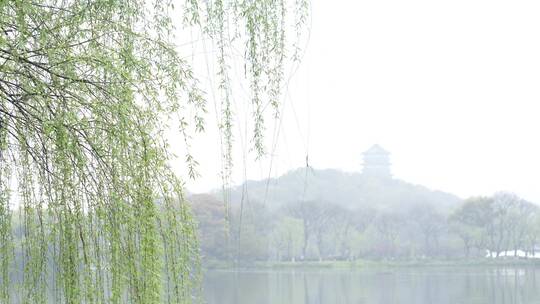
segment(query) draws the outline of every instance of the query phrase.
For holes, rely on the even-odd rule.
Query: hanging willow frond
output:
[[[189,210],[184,203],[182,183],[168,165],[171,157],[162,133],[167,129],[166,122],[179,117],[180,132],[188,146],[191,135],[203,131],[206,102],[192,68],[182,59],[174,45],[173,0],[106,0],[92,1],[74,0],[0,1],[0,303],[188,303],[194,301],[199,280],[198,249],[194,224]],[[185,16],[183,26],[202,26],[205,34],[217,42],[220,84],[218,89],[223,92],[221,129],[227,147],[224,154],[228,173],[232,165],[232,136],[231,81],[228,75],[228,25],[233,18],[240,21],[234,27],[245,29],[247,70],[251,84],[255,127],[253,138],[255,150],[262,155],[265,103],[271,104],[277,115],[285,55],[285,4],[283,0],[205,1],[188,0],[184,6]],[[196,176],[196,159],[188,153],[185,161],[191,175]]]

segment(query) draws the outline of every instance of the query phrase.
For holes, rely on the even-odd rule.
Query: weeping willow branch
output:
[[[184,202],[182,183],[168,165],[171,157],[163,135],[169,121],[177,121],[187,148],[193,135],[204,131],[206,102],[194,72],[175,47],[174,0],[119,0],[97,1],[68,0],[8,1],[0,0],[0,303],[47,303],[190,303],[197,299],[199,272],[198,248],[195,227],[189,210]],[[216,43],[219,84],[217,88],[221,93],[220,128],[223,139],[224,181],[232,171],[233,119],[230,68],[230,54],[234,41],[240,41],[245,51],[245,72],[251,88],[251,98],[245,102],[253,108],[253,148],[259,157],[264,154],[263,135],[267,108],[272,108],[274,117],[278,116],[283,74],[287,51],[287,2],[283,0],[217,0],[205,1],[187,0],[182,7],[184,16],[182,26],[198,28]],[[197,159],[188,152],[185,164],[192,176],[196,176]],[[301,32],[303,16],[295,16],[293,31]],[[307,6],[306,2],[297,0],[289,9],[294,11]]]

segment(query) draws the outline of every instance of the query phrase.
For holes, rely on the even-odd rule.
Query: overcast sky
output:
[[[454,0],[450,1],[392,0],[336,0],[330,1],[312,0],[311,35],[301,67],[292,79],[284,98],[283,122],[270,168],[270,157],[261,162],[252,162],[253,154],[244,165],[242,158],[244,138],[237,134],[236,169],[233,177],[236,183],[242,182],[245,168],[248,178],[258,179],[281,174],[293,168],[305,166],[306,153],[313,168],[336,168],[348,171],[361,171],[361,153],[376,142],[392,153],[394,177],[435,189],[451,192],[462,197],[489,194],[500,190],[513,191],[527,199],[540,203],[540,110],[540,1]],[[194,149],[200,163],[201,178],[187,183],[189,189],[198,192],[219,187],[220,159],[216,133],[211,127],[206,135],[195,140]],[[270,147],[273,141],[270,127],[267,138]]]

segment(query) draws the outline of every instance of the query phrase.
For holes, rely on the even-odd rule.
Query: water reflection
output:
[[[351,304],[373,303],[388,304],[525,304],[540,303],[540,286],[535,277],[540,269],[530,268],[475,268],[466,269],[444,268],[414,268],[382,270],[373,269],[369,270],[298,270],[250,270],[234,272],[230,271],[207,271],[204,283],[206,303],[211,304],[338,304],[342,303]]]

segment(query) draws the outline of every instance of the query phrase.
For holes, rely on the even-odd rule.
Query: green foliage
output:
[[[227,224],[225,218],[225,212],[223,202],[208,194],[201,194],[197,195],[193,195],[188,198],[189,201],[198,225],[198,232],[201,249],[203,257],[208,256],[225,260],[228,258],[226,247],[227,249]]]
[[[280,219],[272,233],[272,246],[275,250],[275,254],[274,258],[279,261],[286,260],[293,260],[295,257],[300,256],[302,248],[304,233],[303,229],[304,229],[302,221],[293,217],[285,216]]]
[[[184,202],[182,183],[168,166],[171,155],[163,135],[170,123],[176,125],[184,138],[188,152],[185,158],[190,176],[195,178],[197,161],[189,152],[189,138],[204,130],[204,118],[207,108],[197,77],[173,44],[175,39],[174,0],[110,0],[106,1],[58,0],[26,1],[0,1],[0,303],[13,303],[14,286],[23,286],[16,293],[21,303],[44,303],[50,300],[60,303],[183,303],[192,302],[198,279],[198,244],[190,210]],[[246,70],[252,89],[252,98],[247,102],[254,110],[253,146],[259,155],[263,153],[262,136],[264,128],[263,112],[268,102],[277,112],[285,57],[286,1],[203,1],[190,0],[185,2],[183,28],[196,27],[218,44],[222,98],[222,134],[226,139],[224,157],[226,176],[231,168],[232,124],[230,85],[227,69],[230,32],[245,43]],[[14,205],[19,208],[21,239],[14,242],[15,229],[11,226]],[[296,5],[305,9],[306,1],[298,1]],[[20,261],[13,259],[19,252],[22,257]],[[303,20],[294,29],[301,30]]]
[[[537,206],[520,198],[516,195],[511,193],[500,192],[491,197],[474,197],[469,199],[449,217],[453,231],[459,235],[463,242],[465,247],[465,251],[467,255],[472,247],[489,251],[493,257],[498,257],[502,252],[513,251],[517,254],[517,250],[525,250],[533,253],[536,246],[538,226],[536,228],[539,210]]]
[[[305,169],[299,169],[269,181],[251,181],[231,191],[233,216],[230,223],[234,227],[245,224],[245,233],[237,253],[232,254],[248,261],[269,259],[273,261],[383,259],[485,258],[488,249],[495,256],[512,255],[519,250],[534,253],[540,241],[539,208],[511,193],[498,193],[490,197],[474,197],[463,201],[451,194],[434,191],[398,180],[367,178],[359,174],[341,172],[337,170],[310,170],[306,180]],[[253,212],[248,208],[243,211],[246,217],[240,224],[240,190],[245,187],[249,200],[243,203],[258,211]],[[265,201],[266,187],[269,187],[265,205],[261,206],[254,201]],[[203,228],[206,222],[200,221]]]
[[[234,238],[238,226],[242,226],[242,236],[238,252],[231,255],[243,257],[248,261],[266,259],[282,261],[287,260],[312,260],[337,259],[350,260],[362,257],[385,257],[389,258],[402,257],[438,256],[442,255],[440,240],[446,239],[447,231],[446,219],[451,209],[459,206],[460,199],[450,194],[430,190],[398,180],[385,180],[366,177],[359,174],[342,172],[337,170],[323,170],[309,169],[306,180],[305,169],[299,169],[269,181],[250,181],[240,187],[231,190],[232,230]],[[241,212],[242,191],[246,190],[243,217],[239,216]],[[199,225],[205,226],[204,219]],[[451,246],[460,248],[453,242]],[[257,202],[267,202],[262,205]]]

